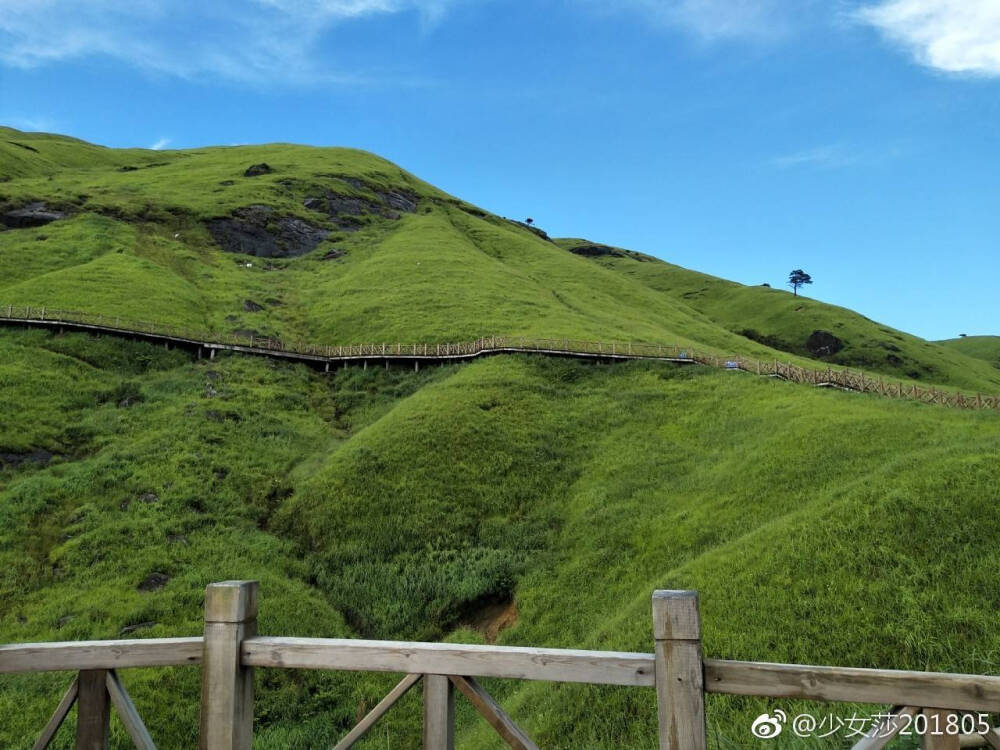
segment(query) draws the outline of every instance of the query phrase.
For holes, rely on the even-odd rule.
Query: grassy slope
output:
[[[638,364],[609,367],[512,356],[422,372],[348,369],[328,379],[305,369],[238,357],[197,364],[150,346],[36,332],[2,333],[2,435],[23,435],[19,449],[43,447],[59,456],[47,468],[27,464],[0,474],[2,641],[116,636],[127,625],[156,622],[135,636],[197,633],[202,586],[213,578],[260,577],[264,588],[262,632],[302,635],[482,639],[466,627],[487,604],[516,596],[520,621],[500,635],[503,643],[649,650],[648,595],[653,588],[695,586],[702,591],[708,652],[724,657],[995,672],[1000,636],[990,614],[1000,604],[992,581],[1000,550],[998,417],[812,390],[742,375]],[[493,685],[513,712],[546,747],[648,747],[655,714],[650,691],[548,687],[509,683]],[[270,673],[261,676],[260,747],[309,747],[328,741],[389,685],[388,678]],[[151,721],[166,747],[189,745],[196,725],[197,672],[180,669],[128,675],[138,700]],[[54,674],[2,681],[0,745],[20,747],[40,727],[66,678]],[[709,707],[713,732],[739,740],[758,704],[714,699]],[[414,699],[376,737],[408,747],[418,715]],[[492,747],[470,714],[462,713],[463,738],[474,746]],[[135,588],[153,571],[171,576],[163,590],[142,593]]]
[[[944,346],[942,342],[931,342],[880,324],[850,310],[776,288],[743,285],[690,270],[637,253],[620,250],[618,255],[600,256],[589,260],[594,264],[620,273],[691,307],[728,330],[747,335],[781,350],[803,356],[811,356],[805,344],[815,330],[829,331],[846,344],[841,351],[822,360],[929,383],[949,383],[965,388],[996,392],[1000,387],[1000,370],[986,366],[966,349]],[[559,239],[560,246],[570,248],[586,243],[582,239]]]
[[[695,586],[702,590],[707,649],[714,656],[999,673],[996,587],[1000,421],[994,416],[808,389],[738,374],[635,364],[608,367],[512,356],[422,372],[347,369],[327,378],[304,368],[239,357],[194,363],[180,353],[114,339],[0,329],[0,454],[54,453],[50,465],[0,466],[0,641],[108,638],[143,622],[135,637],[198,633],[202,586],[213,579],[257,577],[263,582],[262,633],[482,640],[472,625],[513,596],[521,615],[501,643],[649,650],[648,597],[653,588]],[[11,132],[38,152],[0,143],[1,204],[41,199],[76,210],[72,219],[0,233],[0,301],[85,308],[224,330],[240,327],[331,342],[467,338],[487,333],[649,339],[773,356],[775,351],[732,333],[738,309],[771,321],[774,335],[794,329],[782,294],[729,303],[743,288],[662,264],[588,260],[446,196],[382,160],[360,152],[280,146],[161,153],[116,151]],[[215,248],[201,222],[258,201],[322,224],[300,201],[319,187],[346,190],[331,174],[348,174],[418,193],[420,210],[399,220],[373,219],[358,234],[336,234],[309,256],[244,266]],[[544,747],[649,747],[655,711],[651,691],[495,683],[497,693]],[[261,672],[257,744],[264,748],[323,746],[386,693],[391,677]],[[196,730],[197,671],[130,671],[125,678],[162,747],[191,747]],[[0,680],[0,746],[29,746],[67,682],[65,675],[33,675]],[[997,371],[978,359],[951,358],[902,335],[901,350],[938,382],[987,389]],[[711,699],[708,716],[717,747],[745,747],[749,720],[763,709],[754,701]],[[370,746],[413,747],[419,702],[411,695],[371,739]],[[851,313],[803,300],[821,325],[848,339],[876,334]],[[462,740],[473,747],[495,747],[469,710],[459,710]],[[170,576],[165,588],[141,593],[137,585],[155,572]],[[275,174],[249,179],[241,171],[258,160],[275,166]],[[342,261],[319,259],[333,246],[347,251]],[[247,297],[266,304],[259,314],[242,311]]]
[[[972,357],[984,360],[995,367],[1000,368],[1000,336],[968,336],[954,339],[939,341],[938,344],[951,350]]]
[[[38,228],[0,232],[0,303],[72,308],[225,332],[250,329],[291,339],[335,343],[370,341],[451,341],[500,334],[569,338],[644,340],[768,358],[789,355],[734,333],[751,327],[804,362],[804,340],[816,328],[831,330],[849,344],[833,361],[970,390],[1000,391],[1000,372],[976,360],[878,325],[851,312],[772,290],[749,288],[658,262],[581,258],[523,228],[456,200],[380,158],[361,151],[276,145],[159,152],[111,150],[56,137],[3,131],[0,157],[0,205],[17,206],[36,199],[70,212],[71,218]],[[314,252],[297,259],[263,260],[220,252],[203,223],[257,203],[273,207],[277,215],[296,216],[332,232]],[[328,192],[363,197],[371,194],[342,179],[360,179],[378,189],[405,190],[419,197],[419,210],[398,220],[366,216],[358,233],[342,232],[323,215],[304,208],[303,199]],[[266,161],[275,172],[252,178],[242,176],[247,165]],[[334,247],[346,254],[339,260],[322,260]],[[261,312],[246,312],[244,300],[264,305]]]

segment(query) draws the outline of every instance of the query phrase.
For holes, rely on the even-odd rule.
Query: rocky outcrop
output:
[[[208,231],[224,251],[268,258],[298,257],[315,249],[328,236],[328,231],[296,217],[278,217],[270,206],[255,205],[236,210],[232,217],[211,219],[207,223]]]
[[[0,449],[0,469],[7,467],[15,468],[26,463],[30,463],[40,465],[46,465],[55,457],[52,453],[43,449],[38,449],[28,452],[19,453],[15,452],[6,452]]]
[[[816,330],[811,334],[806,343],[806,347],[811,355],[819,357],[830,356],[840,351],[844,348],[844,342],[828,331]]]
[[[343,231],[355,231],[363,225],[362,217],[371,215],[394,219],[399,219],[403,213],[415,213],[419,204],[419,197],[414,193],[402,190],[386,190],[358,179],[346,177],[337,177],[353,189],[368,195],[348,195],[327,191],[322,196],[305,198],[304,205],[307,209],[326,215]]]
[[[593,243],[588,243],[577,246],[568,248],[570,253],[586,257],[600,257],[604,256],[611,257],[628,257],[623,251],[609,246]]]
[[[57,210],[51,209],[43,202],[32,202],[21,208],[7,211],[0,215],[0,223],[11,228],[25,228],[42,226],[54,221],[65,218],[67,213]]]
[[[246,177],[253,177],[272,173],[273,169],[266,163],[253,164],[245,170],[244,175]]]
[[[138,591],[145,592],[155,591],[161,589],[169,582],[170,578],[167,574],[160,572],[152,572],[141,582],[136,587]]]

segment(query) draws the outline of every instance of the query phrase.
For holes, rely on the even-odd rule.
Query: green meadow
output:
[[[204,585],[212,581],[249,577],[261,581],[260,631],[265,634],[427,640],[651,651],[650,593],[658,587],[700,590],[706,654],[719,658],[1000,674],[1000,588],[1000,413],[963,411],[801,386],[742,373],[642,362],[609,365],[518,355],[423,369],[348,368],[327,374],[299,365],[237,355],[198,361],[190,354],[124,339],[7,327],[0,337],[0,643],[200,634]],[[279,145],[176,152],[114,151],[59,137],[3,130],[0,153],[0,214],[38,200],[67,214],[51,224],[0,231],[0,303],[104,312],[221,332],[248,330],[323,343],[454,341],[495,334],[660,342],[813,364],[831,362],[929,384],[998,393],[1000,376],[988,343],[927,342],[841,309],[776,289],[740,286],[633,253],[587,256],[569,252],[583,241],[555,241],[446,195],[378,157],[356,151]],[[486,685],[542,748],[648,748],[656,742],[654,691],[490,680]],[[255,748],[327,748],[392,687],[394,675],[258,670]],[[199,671],[179,668],[127,671],[122,676],[159,747],[184,748],[197,744]],[[271,206],[273,217],[300,219],[329,233],[315,248],[299,256],[266,258],[223,251],[207,226],[253,204]],[[30,748],[72,677],[67,674],[33,674],[0,678],[0,747]],[[749,723],[766,708],[873,713],[885,707],[814,706],[712,696],[707,709],[712,748],[849,746],[847,740],[750,742]],[[353,229],[303,203],[326,192],[371,202],[389,190],[416,196],[416,210],[359,215]],[[420,693],[414,690],[377,727],[362,747],[419,747]],[[460,699],[458,745],[486,750],[501,743]],[[829,331],[845,345],[833,355],[817,356],[804,343],[815,330]],[[244,178],[245,168],[263,161],[273,172]],[[123,728],[114,720],[114,748],[129,747]],[[64,727],[55,746],[73,747]]]

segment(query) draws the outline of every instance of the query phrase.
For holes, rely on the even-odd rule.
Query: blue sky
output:
[[[553,235],[586,237],[651,253],[685,266],[751,284],[782,284],[791,268],[805,268],[816,281],[807,293],[929,338],[1000,332],[998,239],[1000,235],[1000,0],[217,0],[0,0],[0,122],[24,129],[62,132],[106,145],[169,148],[275,141],[359,147],[379,153],[452,193],[511,218],[531,217]]]

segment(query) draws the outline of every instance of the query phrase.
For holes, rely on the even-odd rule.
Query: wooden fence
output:
[[[848,368],[809,368],[774,359],[762,360],[734,354],[721,355],[674,344],[655,344],[635,342],[598,342],[569,339],[542,339],[514,336],[485,336],[473,341],[442,343],[408,343],[396,342],[332,345],[292,342],[249,334],[226,335],[116,316],[39,307],[0,305],[0,322],[80,330],[138,337],[196,349],[199,357],[205,352],[213,359],[217,350],[227,350],[323,364],[327,371],[337,363],[380,361],[406,361],[418,368],[420,362],[459,360],[504,353],[531,353],[602,360],[631,360],[646,359],[695,364],[751,373],[819,387],[831,387],[890,398],[911,400],[956,408],[1000,410],[1000,395],[972,394],[902,383]]]
[[[476,679],[484,677],[653,688],[658,712],[658,745],[661,750],[704,750],[707,746],[705,711],[706,693],[887,705],[879,720],[868,725],[853,750],[881,749],[900,733],[922,733],[924,749],[947,750],[974,746],[1000,748],[1000,731],[985,722],[985,714],[1000,712],[1000,677],[729,661],[703,658],[697,593],[692,591],[656,591],[652,598],[653,654],[457,644],[260,636],[256,631],[258,589],[255,581],[230,581],[210,585],[206,591],[203,637],[0,645],[0,673],[79,671],[34,747],[39,750],[48,746],[73,704],[77,704],[76,749],[99,750],[108,746],[110,709],[114,706],[137,748],[151,750],[156,746],[123,685],[117,670],[138,667],[202,665],[200,747],[206,750],[250,750],[253,738],[254,668],[396,672],[405,675],[395,688],[345,735],[334,750],[352,748],[399,699],[420,682],[423,689],[423,747],[427,750],[451,750],[454,745],[454,704],[456,688],[512,749],[529,750],[537,747],[526,732],[497,703]],[[978,712],[974,731],[962,733],[970,712]]]

